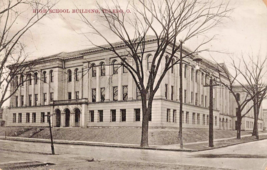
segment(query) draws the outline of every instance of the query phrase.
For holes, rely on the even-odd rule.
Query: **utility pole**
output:
[[[214,78],[210,77],[210,82],[209,86],[210,90],[210,99],[209,114],[210,118],[209,119],[209,147],[214,147],[213,140],[214,140],[213,137],[213,79]]]
[[[180,144],[180,148],[183,149],[183,144],[182,129],[182,122],[183,106],[183,84],[182,69],[182,43],[184,42],[180,41],[180,60],[179,67],[180,65],[179,71],[180,75],[179,73],[180,77],[180,87],[179,91],[180,90],[179,94],[180,104],[179,125],[179,134]]]
[[[55,155],[54,146],[53,142],[53,138],[51,126],[50,115],[47,115],[49,126],[50,133],[51,145],[51,150],[53,155]]]

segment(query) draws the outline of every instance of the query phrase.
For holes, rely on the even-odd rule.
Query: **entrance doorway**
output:
[[[69,109],[65,109],[65,126],[68,127],[70,126],[70,110]]]
[[[75,126],[78,127],[80,126],[80,110],[79,109],[75,109]]]

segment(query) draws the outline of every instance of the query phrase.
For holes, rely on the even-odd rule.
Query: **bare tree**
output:
[[[28,77],[16,82],[16,85],[14,91],[9,91],[9,87],[14,81],[17,76],[26,72],[24,71],[29,71],[32,66],[33,66],[34,62],[26,62],[27,54],[24,49],[26,44],[21,41],[22,37],[36,24],[43,18],[47,15],[49,11],[55,4],[50,2],[49,0],[18,0],[14,1],[10,0],[4,0],[0,2],[0,57],[1,61],[0,66],[0,93],[1,91],[0,100],[0,108],[4,102],[8,100],[16,91],[18,87],[22,85],[24,81],[28,81]],[[26,11],[30,11],[30,15],[25,15],[28,14]],[[40,9],[41,13],[38,12]],[[32,11],[37,10],[34,12]]]
[[[248,104],[253,101],[258,93],[254,94],[251,93],[251,89],[246,80],[245,82],[244,79],[247,79],[246,73],[244,75],[244,72],[246,72],[246,65],[247,66],[245,61],[243,57],[243,60],[239,61],[238,63],[233,59],[231,59],[231,67],[233,71],[233,74],[230,74],[228,70],[225,66],[224,64],[218,64],[218,75],[219,83],[226,87],[230,92],[234,98],[235,101],[237,105],[236,112],[237,122],[236,120],[237,135],[237,139],[241,139],[241,131],[242,119],[250,112],[253,107],[254,109],[253,105],[249,106]]]
[[[238,67],[235,67],[238,71],[244,80],[245,84],[246,85],[242,85],[243,89],[248,93],[251,98],[253,98],[254,121],[254,124],[253,131],[252,135],[259,139],[258,130],[258,119],[260,111],[260,108],[263,100],[266,96],[267,90],[266,78],[267,74],[266,66],[267,62],[267,57],[266,57],[262,59],[260,55],[255,56],[253,55],[248,55],[248,60],[245,60],[244,56],[242,56],[242,61],[241,61],[243,66],[242,69]]]
[[[90,32],[104,40],[109,45],[105,46],[98,45],[89,38],[88,39],[94,46],[111,52],[120,59],[119,65],[123,65],[130,73],[137,87],[141,93],[142,107],[142,124],[141,147],[148,147],[148,132],[149,118],[152,112],[152,105],[155,94],[159,88],[162,81],[166,74],[172,67],[180,62],[179,54],[180,46],[179,39],[184,43],[199,35],[203,35],[223,20],[229,11],[227,4],[206,0],[202,1],[198,0],[161,0],[157,1],[151,0],[139,0],[137,1],[129,2],[124,10],[118,3],[113,1],[112,6],[98,4],[99,11],[103,11],[100,23],[94,23],[82,13],[79,14],[83,22],[89,26]],[[120,46],[112,43],[112,38],[110,38],[103,32],[99,30],[104,28],[108,28],[110,34],[119,39],[122,43],[124,47],[122,52]],[[201,42],[195,49],[190,52],[183,51],[183,58],[190,57],[204,45],[212,40],[212,38]],[[155,53],[147,57],[149,42],[153,41],[156,45],[154,51]],[[150,62],[148,67],[149,73],[146,79],[147,70],[145,61],[149,58]],[[131,14],[126,12],[130,10]],[[113,12],[115,11],[124,11],[122,12]]]

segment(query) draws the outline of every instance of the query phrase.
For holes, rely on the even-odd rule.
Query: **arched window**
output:
[[[78,68],[76,68],[75,71],[75,80],[78,81]]]
[[[20,77],[20,83],[23,87],[24,83],[24,76],[22,74]]]
[[[46,71],[44,71],[43,74],[44,83],[46,83],[47,82]]]
[[[151,68],[153,58],[151,54],[150,53],[147,57],[147,70],[150,70]]]
[[[105,76],[105,64],[106,63],[102,62],[100,63],[101,75],[101,76]]]
[[[33,84],[32,83],[32,78],[30,73],[28,74],[27,75],[27,81],[29,81],[29,85]]]
[[[167,67],[168,60],[169,62],[169,57],[167,55],[165,58],[165,64]]]
[[[96,77],[96,67],[94,63],[91,65],[92,71],[92,77]]]
[[[53,70],[50,70],[50,82],[53,82],[54,75],[53,74]]]
[[[19,85],[18,76],[15,77],[15,83],[17,87]]]
[[[67,71],[68,77],[68,82],[71,82],[72,80],[72,71],[70,70]]]
[[[113,60],[112,64],[113,66],[113,74],[118,74],[119,65],[118,64],[117,60]]]
[[[171,65],[172,65],[171,69],[171,73],[174,73],[174,66],[175,60],[173,58],[172,61]]]
[[[195,69],[191,68],[191,79],[193,82],[194,73],[193,75],[194,70]]]
[[[36,73],[38,72],[34,73],[34,83],[37,84],[38,82],[38,73]]]

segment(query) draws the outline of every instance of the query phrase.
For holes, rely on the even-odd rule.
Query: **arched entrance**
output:
[[[76,108],[75,111],[75,126],[78,127],[80,126],[80,110]]]
[[[56,127],[60,127],[61,123],[61,113],[59,109],[56,109],[55,113],[56,111]]]
[[[69,109],[65,109],[65,126],[68,127],[70,126],[70,110]]]

